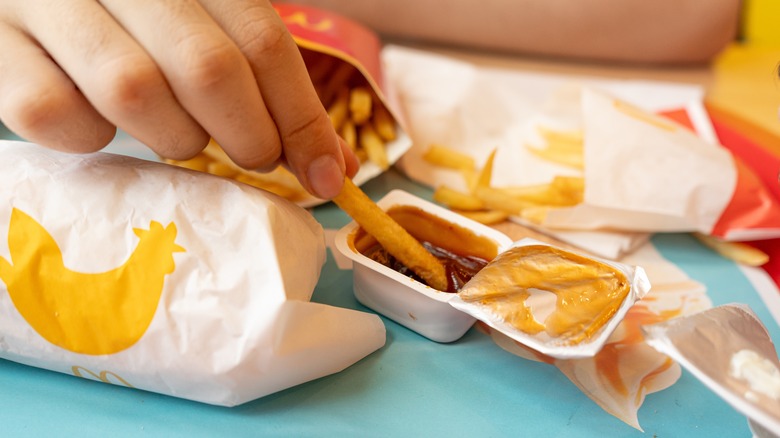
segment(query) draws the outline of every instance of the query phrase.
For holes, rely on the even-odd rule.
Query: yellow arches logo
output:
[[[289,25],[293,24],[305,29],[317,32],[324,32],[333,28],[333,22],[329,19],[323,18],[316,22],[303,12],[298,11],[285,15],[280,15],[285,24]]]
[[[152,220],[148,230],[136,228],[134,232],[139,240],[130,257],[119,267],[101,273],[85,273],[73,271],[64,265],[62,252],[48,231],[26,213],[14,207],[11,216],[8,238],[11,262],[0,256],[0,280],[4,282],[14,306],[35,331],[51,343],[72,352],[91,355],[113,354],[128,348],[137,342],[145,333],[153,318],[161,296],[165,277],[176,269],[172,253],[185,251],[175,241],[177,229],[173,222],[166,227]],[[123,236],[113,236],[119,241]]]
[[[115,373],[108,371],[102,371],[98,374],[90,370],[80,366],[72,366],[72,372],[74,376],[88,379],[84,374],[85,373],[95,379],[104,383],[115,384],[120,384],[133,389],[135,387]]]

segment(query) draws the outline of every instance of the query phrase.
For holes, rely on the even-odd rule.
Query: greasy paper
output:
[[[322,228],[305,210],[281,198],[229,180],[153,162],[103,153],[72,156],[21,142],[0,142],[0,301],[0,358],[77,376],[218,405],[233,406],[341,370],[385,344],[385,331],[381,320],[374,315],[309,302],[326,256]]]
[[[698,312],[713,307],[704,285],[692,280],[682,271],[661,256],[651,244],[646,244],[624,259],[625,263],[640,265],[644,268],[652,285],[652,290],[633,306],[599,352],[594,357],[577,359],[556,359],[533,350],[480,322],[479,327],[491,336],[495,343],[510,352],[523,358],[553,364],[590,398],[607,412],[641,431],[639,413],[646,395],[666,389],[676,382],[681,373],[679,365],[666,355],[657,351],[646,343],[641,330],[642,326]]]

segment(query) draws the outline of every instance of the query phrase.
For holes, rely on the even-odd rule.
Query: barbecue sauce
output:
[[[470,230],[442,219],[413,206],[394,206],[386,212],[423,245],[427,250],[444,264],[448,279],[448,288],[445,292],[455,293],[490,261],[497,255],[498,249],[496,243],[490,239],[477,235]],[[393,257],[371,236],[359,228],[353,241],[355,249],[362,254],[381,264],[422,283],[425,283],[407,267]]]

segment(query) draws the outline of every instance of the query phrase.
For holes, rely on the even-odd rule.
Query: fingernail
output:
[[[323,155],[310,163],[307,171],[307,175],[312,188],[317,196],[324,199],[330,199],[339,194],[343,184],[344,175],[338,163],[334,157],[330,155]]]

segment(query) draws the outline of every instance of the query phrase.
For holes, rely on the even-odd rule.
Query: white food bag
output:
[[[228,180],[139,159],[102,153],[71,156],[26,143],[2,141],[0,149],[0,358],[92,379],[218,405],[234,406],[313,379],[341,371],[385,344],[385,326],[376,315],[309,302],[325,259],[324,232],[307,211],[277,196]]]

